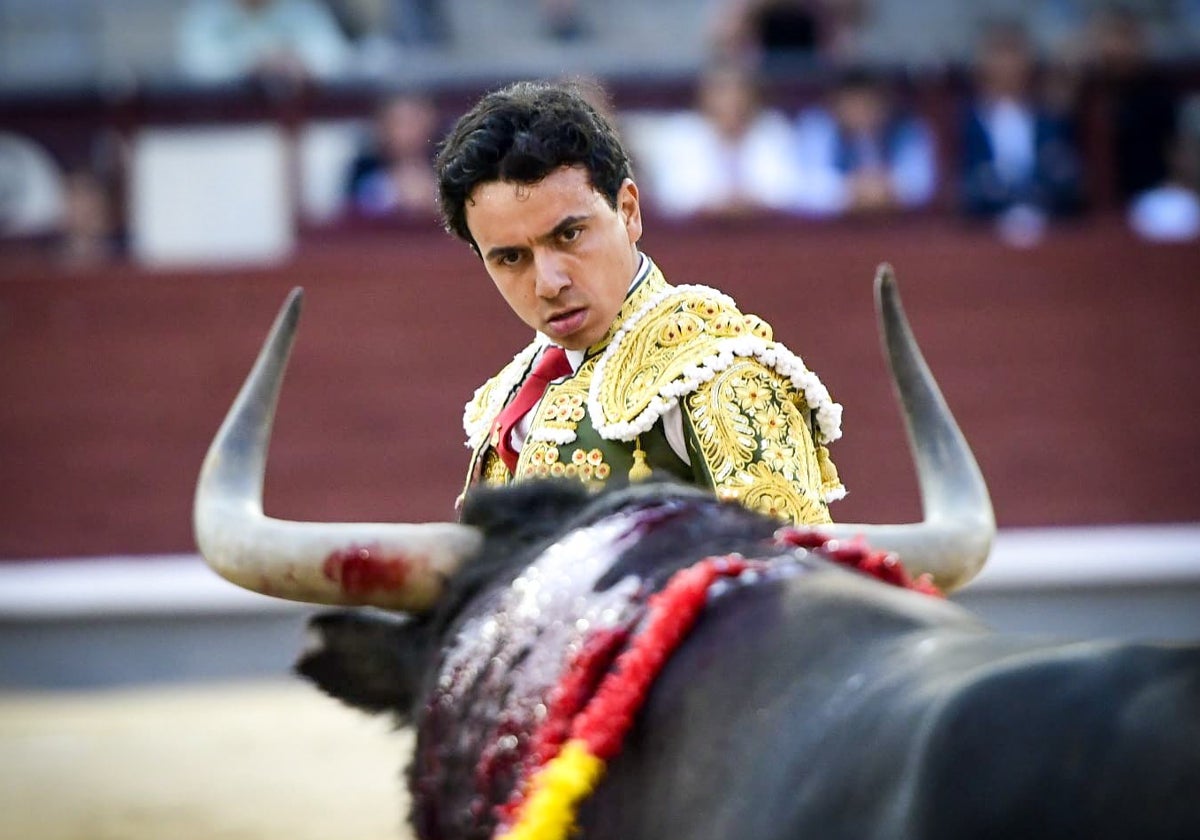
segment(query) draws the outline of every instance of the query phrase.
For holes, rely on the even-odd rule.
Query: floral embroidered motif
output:
[[[780,473],[789,480],[795,480],[796,472],[794,465],[799,455],[795,449],[778,441],[764,439],[760,447],[761,461],[771,469]]]
[[[785,379],[751,359],[740,359],[687,397],[688,417],[718,496],[737,499],[748,507],[795,522],[812,524],[830,521],[823,497],[822,470],[803,413]]]
[[[734,385],[733,389],[737,398],[739,407],[743,412],[756,414],[766,410],[773,395],[769,383],[763,382],[758,376],[749,379],[741,378],[739,384]]]
[[[773,472],[765,462],[758,462],[737,477],[742,488],[730,488],[744,506],[769,516],[794,523],[823,524],[831,522],[827,506],[777,472]]]
[[[764,440],[764,444],[768,441],[779,441],[789,432],[788,418],[777,405],[769,404],[758,414],[759,426],[759,432]]]

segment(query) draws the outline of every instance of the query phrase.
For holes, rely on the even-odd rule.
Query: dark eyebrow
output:
[[[553,239],[558,237],[564,232],[580,223],[590,219],[592,215],[577,215],[566,217],[557,224],[543,239]]]
[[[539,241],[549,241],[555,239],[567,230],[592,218],[591,214],[566,216],[549,232],[539,237]],[[489,249],[483,259],[490,261],[523,250],[520,246],[497,246]]]
[[[517,247],[511,246],[499,246],[489,249],[484,256],[485,261],[491,261],[506,256],[511,253],[515,253],[521,250]]]

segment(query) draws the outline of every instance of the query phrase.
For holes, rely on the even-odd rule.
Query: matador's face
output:
[[[532,185],[499,180],[481,184],[473,190],[466,204],[466,222],[489,274],[511,309],[527,324],[567,349],[583,350],[602,339],[616,317],[638,265],[636,245],[642,230],[637,186],[628,178],[620,188],[615,209],[592,185],[584,167],[562,167]]]

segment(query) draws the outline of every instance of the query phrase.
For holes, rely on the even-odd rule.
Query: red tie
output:
[[[541,398],[550,382],[572,373],[572,368],[564,350],[551,344],[544,352],[510,403],[500,412],[494,425],[493,445],[511,473],[515,474],[519,454],[512,449],[510,437],[515,425]]]

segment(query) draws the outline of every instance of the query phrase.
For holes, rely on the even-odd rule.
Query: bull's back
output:
[[[914,777],[911,823],[921,838],[1087,837],[1096,840],[1137,837],[1141,840],[1181,840],[1200,837],[1200,650],[1195,647],[1085,643],[1037,651],[990,668],[951,697],[922,745],[922,761]]]
[[[1200,808],[1193,800],[1200,789],[1200,652],[1139,646],[1067,645],[999,637],[953,605],[834,572],[735,592],[714,604],[659,679],[621,756],[611,763],[607,778],[581,812],[585,837],[779,840],[818,836],[829,839],[989,837],[1200,837]]]
[[[662,673],[621,755],[610,766],[607,778],[583,810],[586,837],[793,838],[802,830],[827,838],[867,838],[890,807],[912,748],[912,733],[925,713],[913,675],[952,641],[981,638],[984,629],[955,606],[921,595],[892,589],[845,572],[832,570],[738,590],[716,600]]]

